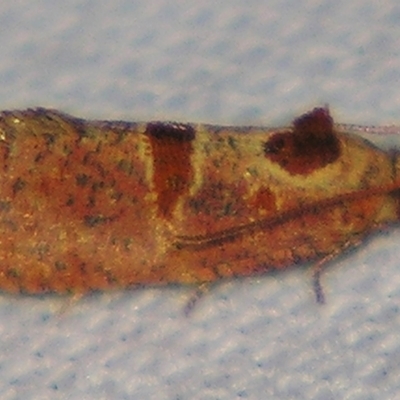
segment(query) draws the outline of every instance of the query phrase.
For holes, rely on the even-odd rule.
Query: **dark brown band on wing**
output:
[[[191,155],[193,151],[193,141],[195,137],[195,129],[189,125],[157,122],[148,124],[145,133],[149,138],[152,150],[153,158],[153,182],[155,190],[157,194],[157,201],[159,214],[166,218],[170,218],[179,198],[186,193],[193,178],[193,172],[191,162]]]

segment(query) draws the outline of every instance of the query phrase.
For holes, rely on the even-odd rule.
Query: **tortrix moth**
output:
[[[235,127],[157,122],[146,123],[86,121],[53,110],[39,109],[0,112],[0,289],[7,292],[42,293],[84,293],[91,290],[174,283],[199,285],[225,278],[253,275],[306,262],[314,262],[318,299],[323,300],[318,285],[320,265],[378,228],[399,219],[399,156],[394,152],[386,152],[335,124],[326,108],[318,108],[294,120],[293,126],[287,128]]]

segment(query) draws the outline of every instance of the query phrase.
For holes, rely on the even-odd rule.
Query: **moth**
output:
[[[54,110],[39,108],[20,111],[3,111],[0,115],[0,288],[4,292],[42,293],[85,293],[89,291],[173,283],[203,285],[225,278],[250,276],[309,262],[314,265],[314,284],[318,302],[324,300],[318,277],[323,265],[346,249],[356,245],[369,234],[399,219],[399,158],[397,152],[385,152],[354,133],[351,126],[334,124],[328,108],[317,108],[295,119],[291,126],[280,128],[220,126],[169,122],[140,123],[113,121],[86,121]]]

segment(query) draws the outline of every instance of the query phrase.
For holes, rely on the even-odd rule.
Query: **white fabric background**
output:
[[[338,121],[369,124],[400,123],[400,5],[398,1],[248,0],[135,0],[64,0],[19,0],[0,4],[0,105],[4,109],[41,105],[50,106],[86,118],[143,120],[161,119],[234,124],[286,124],[299,113],[327,102]],[[0,295],[0,399],[296,399],[394,399],[400,390],[400,308],[399,231],[389,230],[336,262],[322,276],[328,303],[321,307],[315,303],[309,272],[303,268],[254,279],[239,280],[219,285],[201,300],[190,317],[183,316],[183,307],[193,291],[188,288],[149,289],[92,295],[69,305],[68,298]]]

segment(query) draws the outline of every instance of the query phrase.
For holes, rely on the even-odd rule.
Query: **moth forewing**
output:
[[[0,286],[3,290],[39,293],[51,291],[84,293],[90,290],[173,283],[202,285],[223,278],[254,275],[307,262],[321,264],[379,227],[398,220],[399,161],[393,152],[386,152],[348,131],[345,125],[334,125],[327,108],[317,108],[295,120],[292,127],[275,129],[258,127],[239,128],[168,122],[138,123],[82,120],[52,110],[40,109],[0,113]]]

